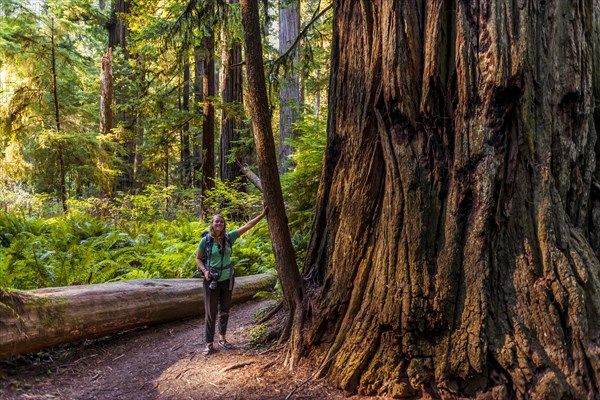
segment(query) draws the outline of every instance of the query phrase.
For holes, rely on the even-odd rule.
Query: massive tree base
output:
[[[534,399],[592,399],[600,397],[600,271],[598,235],[600,226],[600,145],[597,139],[600,120],[600,2],[591,0],[445,1],[335,0],[327,149],[314,226],[305,264],[311,314],[304,348],[323,359],[332,358],[322,372],[345,390],[399,397],[478,397]]]
[[[141,326],[157,324],[180,319],[204,315],[204,305],[202,283],[202,279],[143,279],[100,284],[50,288],[27,291],[0,292],[0,359],[86,338],[91,338]],[[259,291],[271,290],[275,286],[276,278],[269,274],[256,275],[236,278],[232,303],[237,304],[250,300]]]

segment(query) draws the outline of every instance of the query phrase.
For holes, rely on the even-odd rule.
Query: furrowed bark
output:
[[[598,175],[595,93],[599,91],[597,62],[593,55],[599,53],[598,6],[589,1],[464,2],[460,1],[395,2],[338,0],[334,4],[335,15],[328,146],[312,237],[305,265],[305,276],[311,285],[313,315],[305,341],[315,355],[336,356],[321,372],[347,391],[394,396],[474,396],[487,394],[501,398],[592,398],[598,391],[600,379],[600,264],[595,243],[599,198],[593,182]]]

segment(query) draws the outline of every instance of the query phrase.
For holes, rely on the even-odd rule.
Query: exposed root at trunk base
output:
[[[302,347],[302,334],[304,319],[304,309],[299,303],[295,309],[292,316],[291,312],[287,319],[292,322],[290,329],[291,336],[288,338],[286,357],[284,364],[292,370],[300,358]]]

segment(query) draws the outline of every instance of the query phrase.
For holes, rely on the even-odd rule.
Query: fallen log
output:
[[[0,291],[0,359],[82,339],[97,337],[137,327],[157,324],[180,319],[204,315],[202,279],[141,279],[99,284],[39,289],[27,291]],[[270,290],[275,286],[276,278],[269,274],[256,275],[236,278],[232,304],[239,304],[252,298],[259,291]]]

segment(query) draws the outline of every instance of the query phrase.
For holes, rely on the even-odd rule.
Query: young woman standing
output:
[[[207,356],[214,351],[214,344],[215,325],[218,311],[219,335],[218,345],[226,350],[234,347],[226,340],[226,334],[233,289],[233,268],[230,261],[233,243],[241,236],[253,227],[266,216],[267,208],[264,208],[261,214],[250,221],[245,225],[236,230],[226,232],[226,223],[224,217],[219,214],[215,215],[212,220],[209,234],[202,238],[198,246],[196,257],[196,263],[199,270],[204,276],[203,286],[204,290],[205,314],[205,336],[206,346],[202,353]],[[207,251],[206,266],[203,261],[203,254]],[[210,248],[206,249],[208,241]]]

